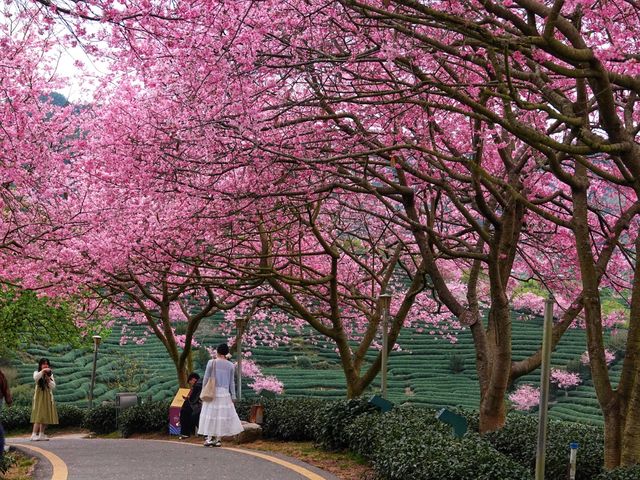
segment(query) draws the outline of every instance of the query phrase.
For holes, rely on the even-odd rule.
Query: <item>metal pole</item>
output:
[[[550,379],[550,361],[551,351],[552,329],[553,309],[554,299],[551,294],[545,303],[545,306],[541,369],[540,391],[539,420],[536,459],[535,480],[544,480],[546,443],[547,423],[547,415]]]
[[[387,374],[388,352],[388,319],[391,296],[388,294],[382,294],[380,297],[380,302],[382,310],[382,344],[381,367],[381,383],[382,397],[386,399],[387,397]]]
[[[242,365],[242,347],[241,342],[242,338],[241,331],[241,319],[237,319],[236,326],[237,331],[236,334],[236,343],[237,363],[236,367],[237,385],[237,399],[239,402],[242,398],[242,375],[241,371]]]
[[[97,335],[93,336],[94,346],[93,364],[89,394],[89,408],[93,408],[93,395],[95,383],[96,374],[97,360],[98,347],[100,343],[101,337]]]

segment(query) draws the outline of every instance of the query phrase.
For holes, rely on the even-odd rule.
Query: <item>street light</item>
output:
[[[93,364],[91,380],[89,394],[89,408],[93,408],[93,394],[95,382],[97,362],[97,356],[98,348],[101,342],[102,337],[98,335],[93,336],[94,349]]]
[[[381,367],[381,389],[383,398],[387,399],[387,371],[388,349],[388,318],[391,299],[391,295],[385,293],[380,295],[378,300],[382,313],[382,344]]]
[[[242,329],[243,327],[242,322],[242,318],[238,317],[236,320],[236,347],[237,361],[236,368],[237,384],[236,388],[237,392],[237,399],[239,402],[242,398],[242,371],[241,373],[242,365]]]

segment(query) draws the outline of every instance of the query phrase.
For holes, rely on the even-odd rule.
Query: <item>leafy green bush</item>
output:
[[[346,428],[346,433],[349,449],[367,458],[372,459],[376,457],[383,443],[390,438],[399,439],[404,437],[406,432],[419,432],[434,431],[446,436],[451,434],[451,427],[442,423],[436,419],[434,410],[417,407],[406,406],[394,408],[391,412],[383,414],[377,411],[369,412],[359,416]]]
[[[21,429],[29,427],[30,425],[31,407],[21,406],[14,406],[0,410],[0,421],[7,432],[15,429]]]
[[[297,368],[309,369],[313,367],[313,366],[312,362],[310,358],[305,356],[299,356],[301,357],[296,357],[296,361],[295,363]]]
[[[449,357],[449,370],[453,373],[461,373],[465,368],[465,363],[464,359],[461,355],[455,354],[451,354]]]
[[[249,421],[251,406],[256,403],[256,399],[249,399],[245,398],[235,403],[235,408],[238,415],[241,420]]]
[[[349,438],[346,431],[350,424],[356,420],[356,418],[368,412],[375,411],[375,407],[370,404],[364,399],[352,399],[326,403],[323,407],[318,409],[316,418],[318,422],[314,434],[316,444],[327,450],[341,450],[346,448],[349,444]]]
[[[460,440],[434,429],[406,429],[401,435],[389,435],[381,441],[372,464],[378,475],[387,480],[528,480],[533,477],[526,469],[513,460],[498,452],[476,434],[471,434]]]
[[[14,406],[26,406],[31,407],[33,399],[34,393],[34,385],[30,384],[22,384],[11,388],[11,392]]]
[[[264,408],[263,435],[268,438],[276,438],[284,440],[315,440],[318,427],[319,415],[328,402],[324,400],[314,399],[292,398],[282,398],[284,399],[263,400]]]
[[[73,405],[61,404],[57,406],[57,408],[59,419],[59,427],[79,427],[84,424],[85,416],[87,410]]]
[[[610,471],[604,472],[597,476],[595,480],[636,480],[640,478],[640,465],[636,465],[631,467],[621,467]]]
[[[116,417],[116,408],[114,404],[106,404],[91,408],[86,413],[83,426],[87,429],[98,434],[104,434],[113,432],[117,430]]]
[[[159,402],[147,402],[143,404],[130,407],[126,409],[120,414],[119,421],[119,427],[123,437],[127,437],[134,433],[159,432],[168,430],[168,417],[170,402],[166,401]]]
[[[548,426],[546,457],[545,478],[553,480],[566,477],[568,465],[569,446],[571,442],[578,441],[580,445],[577,460],[577,480],[590,480],[601,472],[604,459],[603,449],[604,439],[602,428],[583,424],[551,420]],[[505,427],[497,431],[483,435],[496,449],[532,471],[535,467],[535,462],[538,422],[537,417],[518,413],[509,413]]]

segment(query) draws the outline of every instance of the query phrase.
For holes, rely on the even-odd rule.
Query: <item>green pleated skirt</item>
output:
[[[49,389],[44,390],[36,386],[33,401],[32,413],[30,418],[31,423],[40,423],[49,425],[54,424],[58,424],[59,422],[56,406],[53,398],[52,391]]]

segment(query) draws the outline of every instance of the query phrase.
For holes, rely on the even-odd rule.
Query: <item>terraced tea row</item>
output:
[[[469,330],[459,332],[456,344],[430,335],[407,330],[400,337],[401,350],[392,352],[389,361],[389,399],[399,403],[409,403],[437,407],[458,405],[470,408],[478,408],[479,390],[475,368],[475,354]],[[149,337],[142,346],[131,342],[121,345],[119,330],[105,339],[99,350],[96,388],[94,393],[97,401],[113,400],[117,391],[136,389],[145,397],[150,396],[155,400],[170,398],[174,395],[176,387],[175,371],[162,344],[154,337]],[[287,344],[275,348],[262,346],[253,349],[251,358],[261,366],[265,374],[277,376],[285,385],[285,395],[342,398],[346,395],[346,387],[339,359],[332,345],[318,340],[316,336],[306,333]],[[80,405],[86,403],[92,364],[92,350],[72,350],[61,345],[46,350],[35,346],[26,350],[34,359],[33,363],[18,365],[18,378],[23,383],[30,384],[36,358],[47,355],[52,362],[59,386],[56,392],[57,400]],[[561,392],[551,407],[551,416],[594,423],[602,421],[596,398],[591,383],[587,382],[566,396]],[[540,318],[524,322],[513,321],[513,358],[517,361],[538,350],[542,333]],[[576,363],[585,350],[585,331],[574,329],[567,332],[553,353],[552,362],[555,367],[564,367],[570,362]],[[200,344],[213,346],[225,340],[210,333],[199,337]],[[536,371],[521,378],[519,382],[537,385],[540,373]],[[193,355],[197,365],[201,368],[209,355],[205,351]],[[130,335],[140,337],[144,335],[144,326],[135,326],[130,329]],[[371,394],[379,390],[379,384],[376,380],[365,394]],[[620,365],[612,367],[612,378],[619,378]],[[376,357],[377,351],[370,351],[366,357],[370,361]],[[243,391],[247,396],[253,394],[244,381]],[[204,324],[203,331],[214,332],[213,326]],[[457,365],[458,374],[452,371],[453,362]]]

